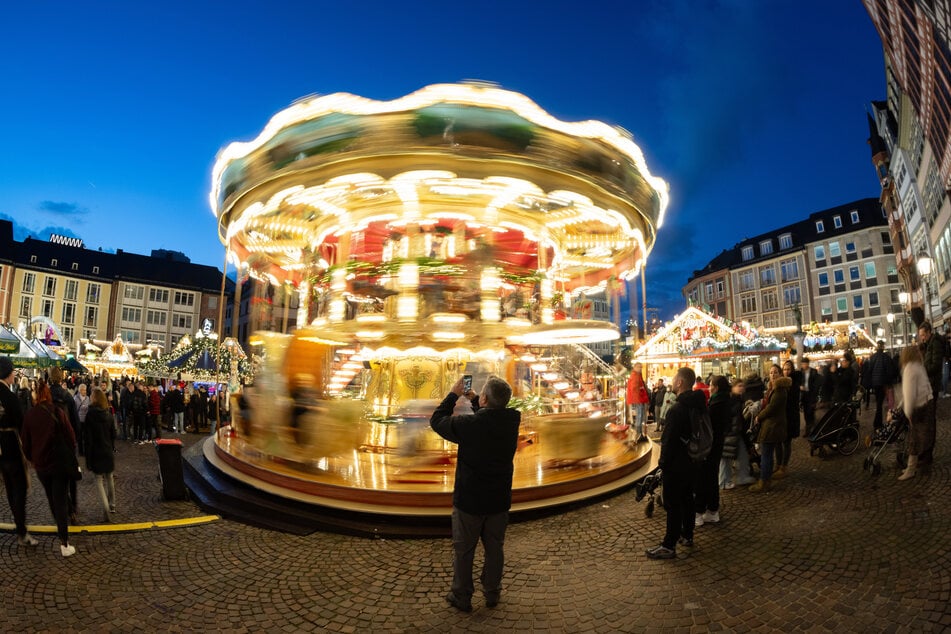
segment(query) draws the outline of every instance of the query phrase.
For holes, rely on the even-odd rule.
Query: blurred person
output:
[[[931,465],[933,457],[934,433],[936,427],[937,401],[941,388],[942,367],[944,358],[944,345],[939,336],[933,333],[931,323],[925,320],[919,327],[918,332],[919,349],[921,353],[923,366],[926,372],[932,389],[931,412],[931,423],[927,432],[931,434],[930,441],[926,442],[926,449],[918,454],[918,465]]]
[[[85,448],[83,432],[83,427],[88,411],[90,404],[90,400],[87,394],[87,387],[84,383],[80,383],[77,388],[73,398],[75,405],[77,414],[78,424],[77,428],[78,434],[77,438],[79,447],[79,455],[84,455]]]
[[[741,380],[737,380],[732,387],[730,397],[731,417],[729,426],[725,430],[723,452],[721,456],[720,466],[719,483],[720,488],[729,490],[737,486],[752,484],[754,480],[750,474],[749,454],[746,436],[748,422],[744,415],[744,403],[745,383]],[[736,480],[734,483],[734,460],[736,464]]]
[[[142,382],[138,382],[133,384],[130,400],[130,412],[132,421],[131,428],[132,439],[137,444],[143,444],[146,442],[145,437],[145,431],[149,410],[149,399]]]
[[[99,388],[94,388],[90,399],[91,403],[84,427],[87,469],[96,475],[97,492],[103,507],[103,515],[106,522],[112,522],[112,515],[115,511],[115,493],[114,480],[116,425],[104,392]]]
[[[833,393],[835,389],[836,372],[838,368],[838,363],[836,359],[832,359],[822,367],[819,397],[817,409],[826,409],[831,406],[833,399]]]
[[[129,440],[131,435],[132,442],[137,440],[134,436],[132,407],[135,393],[135,384],[129,379],[125,379],[124,383],[125,389],[122,390],[119,399],[119,407],[121,422],[121,439],[125,441]]]
[[[208,425],[208,406],[209,396],[205,386],[200,386],[197,393],[197,399],[195,411],[197,415],[196,421],[195,422],[196,432],[204,430]]]
[[[858,386],[858,375],[853,365],[853,359],[849,354],[845,354],[839,361],[837,367],[833,366],[834,372],[832,398],[832,403],[846,403],[854,399]]]
[[[18,545],[36,546],[39,542],[28,533],[26,525],[26,500],[29,482],[26,462],[22,449],[20,439],[24,419],[24,415],[18,396],[13,392],[14,374],[13,364],[8,357],[0,356],[0,468],[9,505],[13,516]]]
[[[172,430],[179,434],[184,434],[184,418],[185,404],[183,395],[177,383],[173,382],[169,390],[166,394],[165,399],[168,409],[172,415]]]
[[[702,378],[698,376],[693,387],[694,390],[700,391],[704,394],[705,400],[708,404],[710,397],[711,393],[710,386],[702,380]]]
[[[649,414],[651,419],[656,423],[658,423],[659,413],[663,403],[667,390],[667,387],[664,383],[664,378],[658,378],[651,393],[650,400],[650,407]]]
[[[667,416],[671,407],[676,400],[677,396],[673,390],[672,385],[665,390],[663,399],[660,405],[659,419],[658,422],[657,431],[662,431]]]
[[[665,536],[660,544],[646,551],[646,556],[651,559],[672,559],[676,557],[676,547],[678,543],[692,548],[695,522],[693,494],[693,484],[696,478],[696,468],[687,450],[687,444],[691,431],[691,410],[702,410],[706,408],[706,403],[702,392],[693,389],[696,378],[694,371],[688,367],[680,367],[674,375],[672,389],[677,396],[668,413],[661,440],[661,451],[658,465],[662,470],[663,504],[667,513]]]
[[[713,442],[709,455],[697,468],[697,476],[694,487],[695,501],[695,526],[720,522],[719,511],[720,507],[718,473],[724,446],[726,429],[731,426],[732,412],[731,391],[729,381],[725,376],[716,375],[710,380],[711,398],[708,406],[713,432]]]
[[[72,395],[63,387],[64,373],[60,367],[53,367],[49,374],[50,379],[48,386],[53,403],[62,410],[72,429],[74,448],[80,431],[78,416],[75,402]],[[78,500],[77,483],[75,479],[69,478],[68,483],[68,496],[69,519],[72,524],[78,524]],[[78,454],[82,456],[82,449],[80,445]]]
[[[641,363],[635,363],[627,383],[627,399],[629,414],[630,418],[634,420],[634,438],[635,442],[642,442],[646,440],[644,433],[644,424],[646,416],[646,408],[649,398],[643,378]]]
[[[773,474],[773,479],[781,479],[785,477],[791,455],[792,440],[800,435],[800,403],[799,398],[802,376],[800,372],[795,370],[792,360],[786,360],[782,367],[782,376],[791,379],[792,383],[787,394],[785,415],[786,421],[786,432],[784,440],[777,447],[777,454],[776,458],[777,466]]]
[[[931,383],[927,374],[919,348],[913,345],[903,348],[901,355],[902,409],[909,423],[909,430],[906,437],[906,450],[908,457],[906,469],[899,476],[899,481],[914,478],[921,460],[921,455],[932,450],[935,438],[935,423],[931,411],[934,401]]]
[[[148,388],[147,396],[148,398],[147,438],[148,442],[161,437],[161,405],[162,399],[157,385],[153,385]]]
[[[472,611],[471,597],[474,592],[472,573],[475,550],[480,539],[484,550],[484,562],[480,580],[487,608],[495,607],[500,600],[504,562],[504,540],[512,497],[513,460],[517,448],[521,412],[507,406],[512,392],[508,383],[496,376],[489,376],[477,398],[472,390],[464,394],[464,380],[461,376],[449,393],[432,414],[430,421],[431,428],[444,439],[458,444],[452,511],[453,577],[450,592],[445,599],[454,607],[465,612]],[[458,398],[469,397],[475,414],[461,416],[452,416]]]
[[[50,509],[57,525],[57,531],[61,544],[62,557],[72,556],[76,551],[75,547],[69,544],[68,521],[71,514],[70,503],[69,482],[76,482],[71,473],[75,468],[75,455],[76,441],[74,432],[64,412],[54,404],[51,391],[44,380],[39,380],[37,388],[37,400],[35,406],[24,419],[22,441],[24,455],[31,461],[46,494]]]
[[[876,409],[872,427],[877,430],[883,427],[883,410],[886,398],[887,389],[898,380],[898,370],[894,365],[892,359],[885,351],[884,341],[879,340],[875,351],[863,365],[863,386],[866,390],[866,405],[868,405],[869,393],[874,392],[876,400]]]
[[[25,376],[20,378],[19,384],[19,388],[16,392],[20,405],[22,413],[25,415],[33,405],[33,395],[29,379]],[[11,390],[13,390],[12,383],[11,385]]]
[[[812,434],[812,430],[815,425],[815,412],[821,388],[822,379],[818,371],[810,367],[810,361],[807,357],[803,357],[800,361],[800,371],[802,378],[799,400],[801,407],[805,429],[805,434],[807,437]]]
[[[768,491],[771,487],[775,448],[784,441],[787,432],[786,415],[786,402],[792,383],[792,379],[782,376],[782,369],[774,363],[769,370],[769,385],[763,400],[763,407],[756,416],[755,420],[759,425],[759,430],[756,441],[760,446],[760,479],[748,489],[753,492]]]

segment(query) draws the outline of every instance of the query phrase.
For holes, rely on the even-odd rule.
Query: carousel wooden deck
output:
[[[455,455],[445,451],[427,451],[404,455],[390,451],[373,451],[364,447],[331,457],[308,459],[271,455],[237,437],[222,433],[207,441],[203,449],[205,458],[216,468],[231,477],[268,493],[305,503],[363,513],[412,516],[450,516]],[[658,450],[651,441],[631,446],[605,433],[598,456],[582,460],[554,460],[541,451],[538,442],[522,445],[516,455],[513,485],[513,513],[562,505],[602,495],[630,484],[655,468]]]

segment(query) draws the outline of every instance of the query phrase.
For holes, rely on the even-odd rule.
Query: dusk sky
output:
[[[590,2],[494,0],[459,3],[370,1],[358,2],[64,2],[39,0],[6,5],[0,51],[0,216],[14,220],[18,240],[30,234],[46,239],[51,231],[83,238],[87,247],[147,253],[158,248],[182,251],[195,262],[221,267],[225,256],[208,202],[212,164],[219,149],[233,141],[255,138],[272,115],[303,95],[349,92],[377,99],[394,99],[432,83],[481,78],[525,94],[556,117],[568,120],[596,119],[626,127],[644,152],[651,172],[669,181],[672,201],[647,267],[648,303],[668,319],[685,306],[679,291],[693,271],[736,242],[824,209],[880,193],[866,143],[868,102],[886,97],[881,43],[860,0],[615,0]]]

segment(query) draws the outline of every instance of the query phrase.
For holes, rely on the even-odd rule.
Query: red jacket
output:
[[[28,460],[32,462],[36,471],[41,474],[58,474],[65,473],[66,465],[60,465],[56,463],[54,451],[54,442],[57,433],[65,435],[69,444],[75,452],[76,441],[72,426],[65,420],[65,416],[59,408],[51,403],[46,402],[35,405],[25,416],[21,434],[22,445],[24,454]],[[59,420],[53,417],[58,416]]]
[[[161,415],[161,397],[157,390],[153,391],[150,390],[148,395],[149,409],[149,414],[154,415]]]
[[[630,405],[641,404],[645,404],[649,403],[649,396],[645,387],[643,378],[639,372],[632,372],[628,380],[627,387],[627,403]]]

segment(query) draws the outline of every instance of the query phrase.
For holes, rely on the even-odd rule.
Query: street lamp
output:
[[[932,259],[928,256],[926,252],[922,252],[918,257],[917,262],[917,269],[919,274],[922,278],[923,284],[923,298],[926,305],[927,313],[930,322],[932,319],[928,283],[928,279],[932,271]]]
[[[902,345],[904,345],[907,333],[908,306],[910,299],[910,294],[905,291],[901,291],[898,295],[899,301],[902,306],[901,333],[902,339]]]
[[[893,350],[894,348],[894,337],[893,326],[895,318],[894,313],[890,312],[886,314],[886,320],[889,325],[889,348]]]

